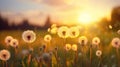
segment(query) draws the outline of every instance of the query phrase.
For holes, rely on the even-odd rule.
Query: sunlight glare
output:
[[[81,13],[78,18],[78,22],[84,24],[88,24],[92,22],[93,22],[92,14],[91,16],[89,13],[83,12],[85,13]]]

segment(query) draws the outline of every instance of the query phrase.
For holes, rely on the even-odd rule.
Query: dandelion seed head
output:
[[[4,61],[6,61],[10,59],[11,55],[9,51],[7,50],[1,50],[0,53],[0,59]]]
[[[22,38],[25,42],[30,43],[34,42],[36,39],[36,34],[31,30],[26,30],[28,31],[24,31],[22,34]]]

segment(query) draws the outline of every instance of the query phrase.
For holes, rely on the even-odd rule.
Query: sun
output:
[[[78,22],[82,24],[89,24],[93,22],[92,14],[91,16],[89,13],[84,12],[80,14],[78,18]]]

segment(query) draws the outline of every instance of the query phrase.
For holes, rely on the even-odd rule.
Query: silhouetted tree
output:
[[[110,22],[106,19],[108,18],[102,18],[102,19],[98,24],[100,28],[104,30],[108,30],[109,28]]]
[[[45,23],[44,28],[45,29],[49,28],[51,25],[51,21],[49,16],[48,16]]]
[[[0,14],[0,30],[6,29],[10,29],[10,28],[6,19],[2,18]]]
[[[120,6],[113,8],[111,15],[111,24],[115,30],[116,30],[120,29]]]

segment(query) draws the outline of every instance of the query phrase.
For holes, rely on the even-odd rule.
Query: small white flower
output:
[[[23,40],[28,43],[30,43],[34,42],[36,38],[36,34],[31,30],[26,30],[28,31],[24,31],[22,35]]]
[[[51,35],[48,34],[44,36],[44,41],[49,42],[50,42],[52,38]]]
[[[10,45],[11,41],[13,38],[12,36],[7,36],[5,39],[5,43],[8,45]]]
[[[109,25],[109,29],[112,29],[112,27],[113,26]]]
[[[52,34],[56,34],[58,29],[57,27],[53,27],[55,28],[51,28],[50,33]]]
[[[56,24],[52,24],[51,27],[52,28],[54,28],[58,26]]]
[[[116,38],[113,38],[111,43],[113,47],[118,48],[120,47],[120,40],[117,36]]]
[[[72,50],[75,51],[77,51],[77,45],[75,44],[72,45]]]
[[[82,56],[82,55],[81,51],[79,54],[78,52],[78,56]]]
[[[49,33],[51,29],[49,28],[47,30]]]
[[[102,66],[105,67],[109,67],[106,65]]]
[[[4,61],[5,61],[9,60],[11,56],[9,51],[7,50],[1,50],[0,53],[0,59]]]
[[[96,56],[100,57],[102,55],[102,51],[101,50],[97,50],[96,52]]]
[[[86,45],[88,41],[87,37],[83,36],[79,37],[79,43],[82,45]]]
[[[11,44],[10,42],[10,46],[14,47],[14,48],[18,47],[19,43],[17,39],[12,39]]]
[[[118,30],[117,33],[120,34],[120,30]]]
[[[23,49],[21,53],[23,54],[21,55],[28,55],[29,53],[29,51],[25,49],[24,50]]]
[[[71,49],[71,44],[66,44],[65,46],[65,50],[68,51]]]
[[[66,38],[69,37],[69,28],[66,26],[60,26],[62,27],[58,28],[58,33],[57,31],[58,36],[62,38]]]
[[[116,64],[113,64],[112,67],[116,67]]]
[[[112,54],[111,59],[114,59],[115,57],[115,55],[113,55]]]
[[[92,44],[95,45],[99,45],[100,41],[100,38],[96,37],[94,37],[92,41]]]
[[[75,38],[79,36],[79,29],[76,27],[71,27],[69,31],[70,35],[71,38]]]

